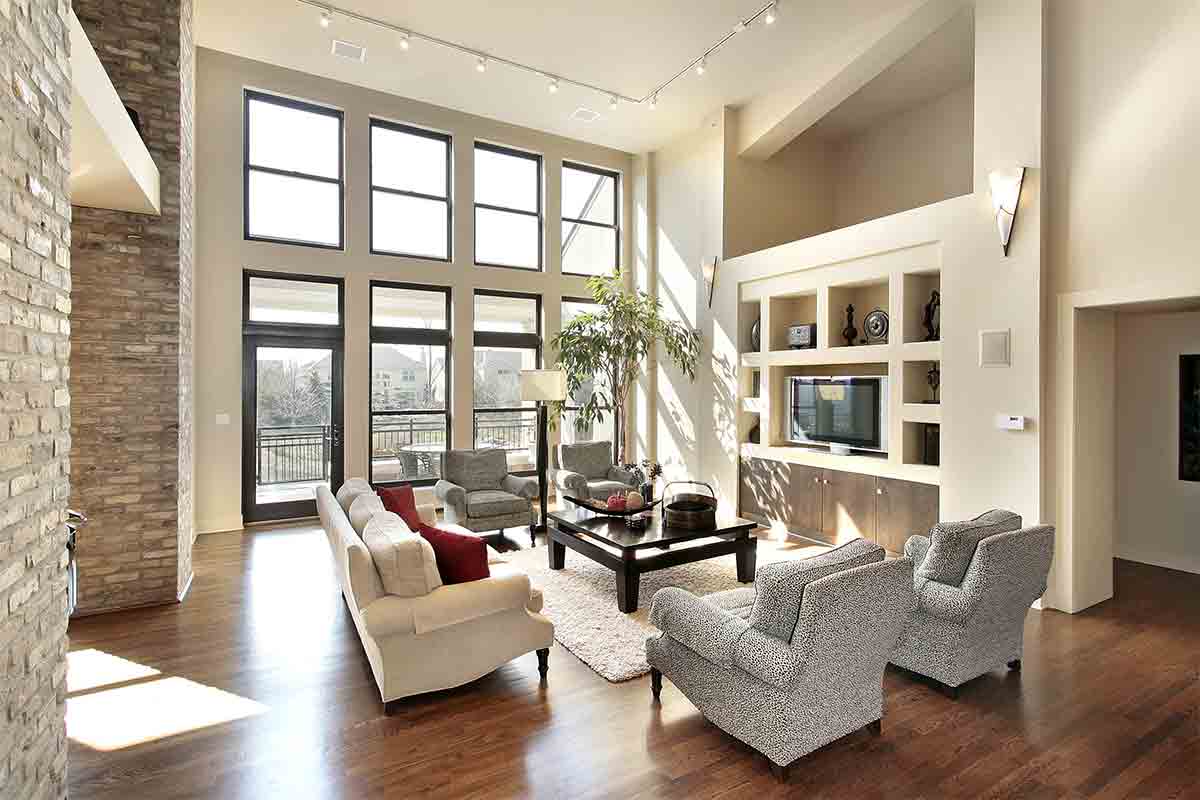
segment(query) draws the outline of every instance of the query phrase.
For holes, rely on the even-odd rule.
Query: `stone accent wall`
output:
[[[67,747],[64,722],[67,615],[64,510],[69,496],[70,400],[68,389],[71,309],[69,171],[70,107],[68,5],[60,0],[0,0],[0,797],[33,800],[65,797]]]
[[[139,114],[142,136],[160,172],[162,213],[159,217],[79,207],[73,208],[74,338],[71,385],[75,404],[73,427],[75,474],[72,503],[91,517],[77,550],[80,574],[79,614],[176,601],[190,580],[193,531],[191,492],[192,252],[192,99],[194,50],[191,38],[192,0],[75,0],[75,11],[122,101]]]

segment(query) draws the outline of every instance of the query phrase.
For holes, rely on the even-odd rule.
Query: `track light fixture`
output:
[[[556,93],[561,82],[611,98],[608,106],[615,111],[621,102],[643,106],[653,110],[657,108],[659,94],[670,87],[690,70],[694,69],[697,75],[704,75],[707,69],[707,58],[722,48],[733,38],[761,19],[769,26],[778,19],[780,11],[779,0],[766,2],[754,13],[740,20],[723,36],[701,53],[699,59],[690,60],[678,71],[639,97],[628,96],[585,81],[562,77],[551,77],[537,67],[477,50],[456,42],[416,31],[348,9],[332,5],[329,0],[296,0],[299,4],[319,10],[319,22],[322,28],[330,28],[335,14],[348,20],[392,31],[398,38],[398,49],[408,51],[414,39],[475,58],[475,70],[480,73],[486,72],[491,60],[515,70],[525,72],[548,80],[547,88],[549,93]]]

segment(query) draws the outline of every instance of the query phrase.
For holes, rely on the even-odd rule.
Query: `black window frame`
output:
[[[541,369],[543,362],[542,336],[544,327],[543,316],[543,298],[541,294],[499,290],[477,289],[472,292],[472,323],[473,333],[472,372],[474,381],[474,349],[480,347],[490,347],[516,349],[533,349],[535,354],[535,369]],[[538,330],[534,333],[524,333],[477,330],[474,309],[475,298],[480,296],[535,300],[535,319]],[[485,408],[481,409],[475,405],[474,386],[472,382],[472,448],[476,447],[478,424],[478,413],[526,413],[535,412],[537,408],[520,405],[511,407]],[[512,473],[519,475],[536,475],[536,467]]]
[[[473,177],[472,188],[473,211],[472,216],[473,238],[473,249],[472,256],[474,266],[518,270],[525,272],[545,272],[544,189],[544,159],[541,154],[481,141],[475,141],[473,145],[473,156],[480,150],[534,161],[537,167],[536,188],[537,208],[536,212],[515,208],[479,202],[476,197],[475,186],[478,177]],[[480,261],[478,257],[478,211],[482,209],[536,217],[538,225],[537,248],[537,268],[532,268],[515,265]]]
[[[560,188],[562,181],[562,170],[569,169],[593,174],[614,179],[613,224],[601,223],[590,220],[569,217],[562,213],[560,223],[569,223],[601,228],[610,229],[614,232],[614,259],[612,272],[599,274],[614,274],[621,266],[621,201],[622,177],[620,172],[564,160],[560,172]],[[583,277],[594,277],[593,273],[570,272],[562,268],[562,242],[560,242],[560,270],[563,275]]]
[[[370,484],[388,486],[408,484],[414,486],[432,486],[439,480],[438,476],[413,480],[375,481],[373,471],[374,461],[372,457],[375,416],[444,416],[447,449],[452,448],[453,422],[451,389],[453,339],[452,332],[452,287],[429,284],[380,280],[370,280],[369,287],[368,398],[368,426],[367,471]],[[445,347],[445,366],[443,372],[445,404],[444,410],[417,410],[375,411],[373,407],[373,348],[374,344],[420,345],[426,344],[439,345]],[[408,328],[374,325],[375,292],[376,288],[408,290],[443,293],[445,297],[445,311],[446,327],[442,329]]]
[[[449,134],[371,116],[369,123],[368,147],[369,169],[369,254],[406,258],[449,263],[453,261],[454,226],[453,217],[453,136]],[[377,185],[374,180],[374,131],[375,127],[444,142],[446,146],[446,196],[442,197],[409,190],[403,190]],[[374,201],[377,192],[446,203],[446,257],[440,257],[422,254],[376,249],[374,238]]]
[[[339,109],[247,88],[243,92],[243,232],[245,241],[273,243],[340,251],[345,251],[345,113]],[[250,101],[264,102],[288,108],[332,117],[338,120],[338,179],[333,179],[326,176],[254,165],[250,161]],[[338,235],[339,241],[337,245],[296,239],[251,235],[249,197],[251,170],[259,172],[329,184],[338,185]]]
[[[345,278],[338,276],[327,276],[247,269],[243,269],[242,302],[243,335],[255,335],[315,337],[343,340],[346,325],[345,314]],[[255,321],[250,320],[250,282],[254,278],[328,284],[335,285],[338,290],[338,323],[334,325],[314,323]]]

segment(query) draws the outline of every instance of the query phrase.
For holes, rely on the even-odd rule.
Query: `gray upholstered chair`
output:
[[[877,734],[881,732],[884,671],[893,648],[915,604],[910,559],[884,560],[884,548],[859,538],[813,559],[771,564],[758,569],[754,586],[698,597],[680,588],[663,588],[654,595],[649,620],[663,632],[646,640],[654,696],[658,698],[664,675],[714,724],[767,756],[776,775],[785,781],[790,763],[820,747],[865,727]]]
[[[611,441],[595,441],[559,445],[556,450],[555,467],[552,471],[554,484],[559,493],[581,498],[606,499],[614,492],[636,490],[634,474],[612,464],[613,445]]]
[[[450,450],[441,454],[441,479],[435,484],[435,493],[443,505],[445,520],[477,532],[498,530],[502,535],[504,528],[529,525],[531,521],[531,501],[538,493],[537,478],[509,475],[506,453],[501,449],[482,449],[478,450]]]
[[[1044,593],[1054,550],[1054,528],[1046,525],[1021,529],[1022,519],[1010,511],[991,511],[971,521],[942,523],[930,530],[930,536],[912,536],[905,545],[905,555],[914,561],[917,609],[901,637],[891,661],[898,666],[936,680],[952,698],[960,685],[993,669],[1006,667],[1018,671],[1021,666],[1024,624],[1029,607]]]

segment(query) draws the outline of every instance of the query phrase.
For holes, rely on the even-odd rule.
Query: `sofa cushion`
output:
[[[433,549],[440,577],[443,583],[449,585],[474,581],[489,577],[487,545],[481,538],[471,535],[465,535],[423,524],[420,528],[420,535],[428,541]]]
[[[342,486],[337,490],[335,497],[344,512],[348,512],[350,506],[354,498],[363,493],[373,493],[370,485],[365,479],[359,478],[353,478],[344,482]]]
[[[467,504],[468,516],[472,518],[482,518],[522,513],[529,511],[529,501],[504,491],[496,490],[477,490],[468,492],[467,497]]]
[[[410,530],[416,531],[422,522],[432,522],[423,519],[417,507],[413,488],[409,483],[399,486],[378,488],[376,492],[381,499],[386,510],[399,515]]]
[[[483,449],[481,450],[453,450],[443,453],[443,478],[469,492],[486,489],[499,489],[504,476],[508,474],[507,457],[502,449]]]
[[[427,540],[410,529],[399,515],[386,511],[375,513],[363,530],[362,538],[372,556],[386,593],[402,597],[415,597],[425,595],[442,585],[433,548]]]
[[[361,537],[367,524],[375,514],[384,512],[385,508],[380,498],[372,492],[368,492],[357,495],[350,504],[348,515],[351,525],[356,532]]]
[[[1013,512],[1002,510],[991,510],[971,520],[939,523],[930,530],[930,547],[915,576],[953,586],[960,585],[974,556],[978,543],[989,536],[1021,530],[1022,518]]]
[[[564,469],[581,474],[590,480],[607,479],[609,469],[612,465],[612,442],[597,441],[560,445],[560,460]]]
[[[750,626],[786,642],[791,641],[799,616],[805,588],[810,583],[844,570],[884,560],[885,550],[878,545],[861,538],[849,542],[815,557],[797,561],[775,563],[758,568],[755,581],[756,596],[749,619]]]

